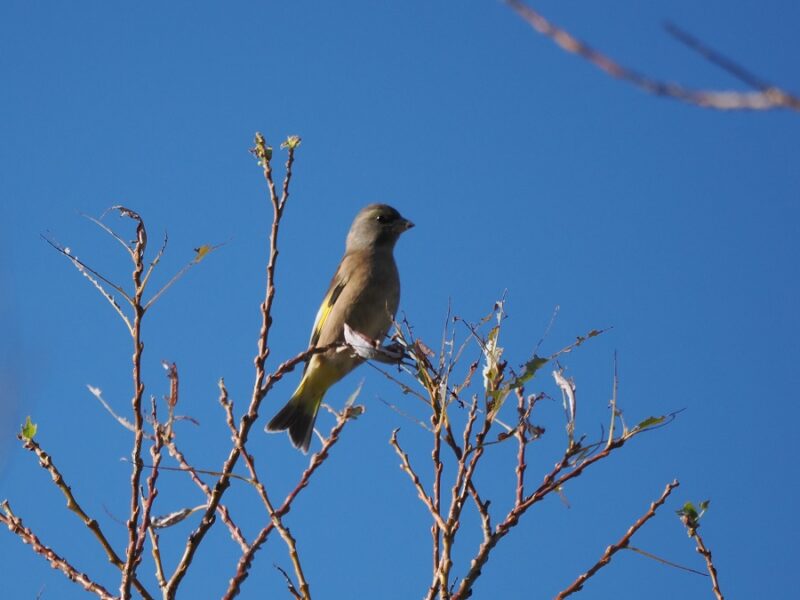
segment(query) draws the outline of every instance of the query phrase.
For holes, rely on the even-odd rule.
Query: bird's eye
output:
[[[376,217],[376,220],[380,223],[384,223],[388,222],[389,218],[385,215],[381,214]]]

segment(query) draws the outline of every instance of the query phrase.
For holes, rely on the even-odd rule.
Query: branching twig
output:
[[[95,594],[104,600],[114,600],[114,596],[102,586],[91,579],[88,575],[77,570],[72,565],[53,550],[42,543],[34,533],[23,525],[22,520],[13,513],[7,500],[0,503],[5,514],[0,514],[0,522],[7,526],[9,530],[20,538],[24,543],[29,544],[36,553],[41,555],[50,563],[52,567],[61,571],[71,580],[79,584],[85,589]]]
[[[235,424],[233,412],[233,404],[229,397],[223,379],[219,383],[220,395],[219,400],[226,413],[226,421],[231,432],[233,443],[240,447],[242,458],[250,474],[253,484],[256,488],[262,501],[266,508],[272,522],[286,544],[298,581],[300,589],[299,596],[303,600],[310,600],[310,589],[304,574],[297,549],[296,541],[282,521],[280,516],[276,512],[265,487],[258,476],[254,463],[254,459],[241,444]]]
[[[336,423],[323,443],[319,452],[312,455],[308,466],[301,476],[296,486],[285,498],[282,504],[274,512],[277,517],[282,518],[290,511],[293,502],[297,496],[308,484],[313,474],[327,459],[330,450],[337,442],[344,427],[349,420],[360,413],[363,409],[358,406],[346,406],[342,412],[338,414]],[[241,585],[248,576],[253,559],[255,555],[264,543],[275,526],[274,522],[272,521],[263,527],[247,551],[243,554],[238,563],[236,573],[231,580],[226,594],[223,596],[224,600],[230,600],[239,594]]]
[[[592,567],[582,574],[571,584],[556,596],[556,600],[562,600],[576,592],[581,590],[586,581],[602,568],[609,564],[613,555],[620,550],[627,547],[633,535],[649,520],[654,517],[657,509],[662,506],[675,487],[678,487],[679,482],[675,479],[672,483],[668,484],[658,500],[652,502],[647,512],[634,523],[627,531],[618,542],[607,547],[605,551],[601,557]]]
[[[155,397],[151,397],[151,413],[154,439],[150,451],[152,466],[147,482],[147,496],[142,499],[142,515],[138,538],[135,549],[136,556],[141,556],[147,535],[151,528],[151,517],[153,504],[158,493],[157,482],[162,454],[164,433],[157,417],[157,408]],[[160,556],[156,551],[157,547],[155,542],[153,548],[157,564],[157,572],[161,571]]]
[[[178,447],[174,439],[169,439],[165,444],[170,454],[180,466],[180,470],[187,472],[192,481],[202,490],[208,501],[213,494],[211,489],[198,475],[199,470],[190,465],[184,454]],[[223,521],[230,531],[232,539],[245,551],[249,546],[241,530],[232,519],[226,506],[220,502],[217,506],[217,511]]]
[[[101,281],[112,287],[126,299],[130,303],[132,299],[123,288],[115,284],[71,254],[70,250],[43,236],[44,240],[60,253],[69,259],[79,272],[90,281],[95,288],[99,291],[121,318],[125,324],[130,334],[133,335],[133,328],[128,317],[124,312],[112,294],[107,291],[100,282]]]
[[[35,440],[24,438],[18,434],[18,439],[23,442],[23,447],[36,455],[42,468],[48,471],[54,483],[63,494],[67,502],[66,507],[78,516],[99,542],[106,554],[110,563],[120,570],[124,568],[124,563],[115,551],[101,529],[99,523],[94,519],[88,516],[76,499],[70,487],[48,453],[43,450]],[[133,584],[142,596],[146,599],[151,599],[150,595],[138,580],[134,577]]]
[[[764,87],[757,85],[758,91],[745,92],[689,89],[678,84],[658,81],[621,65],[605,55],[595,50],[565,30],[553,24],[537,11],[519,0],[506,0],[507,4],[536,31],[549,38],[565,51],[578,55],[609,75],[628,82],[645,91],[656,95],[670,98],[694,105],[720,110],[767,110],[781,108],[800,111],[800,98],[774,86]],[[730,66],[733,62],[725,58],[725,64],[720,60],[717,52],[711,55],[704,46],[702,54],[710,60],[730,72],[735,72]],[[744,69],[737,67],[737,77],[746,81],[742,76]],[[685,44],[687,36],[683,34]]]
[[[241,418],[236,432],[242,447],[246,444],[252,426],[257,419],[261,401],[268,389],[265,383],[266,372],[264,366],[269,353],[268,339],[272,321],[271,309],[275,292],[275,284],[274,280],[278,249],[277,243],[281,219],[289,194],[289,185],[295,149],[299,143],[299,138],[288,146],[288,155],[282,196],[278,197],[273,181],[271,164],[272,150],[267,146],[263,137],[260,133],[256,135],[256,146],[254,151],[262,167],[270,192],[270,200],[273,210],[265,299],[261,306],[262,323],[258,339],[258,350],[254,361],[256,374],[252,395],[247,411]],[[230,484],[229,474],[233,472],[241,454],[239,446],[232,448],[224,463],[200,523],[188,539],[183,553],[168,584],[165,596],[168,600],[174,598],[178,588],[199,545],[214,522],[213,517],[219,503]]]
[[[717,571],[712,559],[711,551],[707,548],[702,538],[698,533],[699,525],[699,517],[693,510],[687,511],[685,509],[679,512],[680,519],[686,528],[688,534],[695,542],[697,552],[702,555],[706,563],[706,566],[711,579],[713,592],[718,600],[724,600],[719,584]]]
[[[122,600],[128,600],[130,596],[130,585],[140,558],[137,527],[140,513],[139,489],[143,465],[141,455],[144,432],[144,421],[141,403],[144,391],[144,386],[141,376],[143,344],[141,337],[141,330],[144,311],[142,304],[143,287],[141,278],[144,270],[144,254],[147,242],[147,235],[143,221],[137,213],[123,207],[116,207],[121,214],[136,221],[136,241],[133,249],[134,265],[132,276],[134,291],[132,302],[134,317],[132,328],[133,350],[132,362],[133,366],[133,394],[131,402],[134,428],[134,441],[131,456],[132,463],[130,513],[127,523],[128,535],[125,564],[122,573],[122,580],[120,586],[120,595]]]
[[[398,428],[392,431],[390,442],[401,460],[401,469],[408,474],[417,492],[420,499],[427,508],[440,530],[447,531],[447,524],[441,515],[436,509],[433,499],[428,494],[425,490],[418,475],[411,466],[408,454],[401,448],[397,439]]]

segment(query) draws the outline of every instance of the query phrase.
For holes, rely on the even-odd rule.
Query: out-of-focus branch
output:
[[[512,9],[536,31],[549,38],[563,50],[578,55],[610,76],[626,81],[647,92],[698,106],[720,110],[767,110],[781,108],[800,112],[800,98],[778,87],[765,85],[730,60],[722,58],[720,54],[712,51],[686,34],[677,35],[674,26],[671,33],[698,51],[707,59],[751,85],[756,84],[757,91],[701,90],[691,89],[678,84],[663,82],[644,75],[621,65],[607,56],[592,48],[565,30],[553,24],[537,11],[519,0],[505,0],[507,5]]]
[[[659,498],[651,504],[647,512],[634,523],[627,531],[618,542],[607,547],[600,559],[589,569],[578,577],[573,583],[556,596],[556,600],[562,600],[576,592],[580,591],[587,580],[593,576],[602,568],[609,564],[614,554],[620,550],[627,547],[633,535],[649,520],[654,517],[657,509],[664,504],[670,494],[680,484],[676,479],[672,483],[668,484]]]
[[[43,544],[31,530],[24,526],[22,520],[13,513],[8,501],[3,501],[0,506],[5,514],[0,514],[0,522],[7,526],[10,531],[16,535],[25,543],[30,545],[36,553],[41,555],[50,563],[52,567],[61,571],[72,581],[77,583],[103,600],[115,600],[114,596],[101,585],[95,582],[84,573],[79,571],[66,560],[49,547]]]

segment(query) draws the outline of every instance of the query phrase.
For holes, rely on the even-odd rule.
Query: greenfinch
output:
[[[310,346],[320,347],[343,341],[345,323],[353,330],[372,340],[382,341],[393,322],[400,298],[400,282],[393,251],[399,236],[414,225],[395,209],[385,204],[372,204],[363,208],[356,216],[347,235],[344,255],[332,279],[328,290],[317,313],[310,339]],[[266,426],[266,431],[273,432],[287,430],[293,445],[304,452],[308,451],[317,413],[326,391],[364,361],[350,350],[339,348],[315,355],[307,362],[300,383],[289,401]]]

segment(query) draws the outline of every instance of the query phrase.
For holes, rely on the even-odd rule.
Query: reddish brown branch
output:
[[[401,447],[397,439],[398,428],[392,432],[390,443],[401,460],[401,468],[410,478],[415,488],[420,499],[426,507],[441,531],[446,531],[448,527],[440,513],[436,510],[433,499],[426,491],[419,477],[411,465],[409,456]]]
[[[176,461],[182,470],[187,472],[189,476],[196,486],[202,490],[209,501],[213,493],[211,489],[200,477],[196,469],[190,465],[182,451],[178,448],[174,439],[166,440],[166,446],[170,454]],[[230,515],[226,506],[219,502],[217,506],[217,511],[224,524],[228,527],[232,538],[245,551],[249,546],[242,531],[235,523]]]
[[[110,563],[120,570],[124,569],[124,563],[109,542],[96,520],[88,516],[75,497],[70,487],[48,453],[44,451],[36,441],[17,436],[23,443],[23,447],[36,455],[42,468],[48,471],[54,484],[59,488],[66,500],[68,509],[77,515],[99,542],[106,554]],[[135,576],[132,583],[145,600],[152,600],[151,596]]]
[[[711,553],[705,545],[702,538],[695,528],[695,533],[694,537],[697,547],[697,552],[701,554],[705,559],[708,571],[712,581],[712,588],[717,600],[724,600],[724,597],[719,586],[718,575],[712,559]]]
[[[509,512],[504,520],[496,526],[491,536],[483,541],[471,563],[470,568],[462,580],[456,591],[452,596],[452,600],[463,600],[470,597],[472,593],[472,587],[479,576],[491,553],[496,544],[516,526],[522,516],[530,507],[544,499],[547,495],[560,488],[568,481],[579,476],[591,465],[607,457],[615,450],[623,446],[625,442],[644,430],[636,430],[605,445],[602,451],[571,466],[571,470],[565,473],[562,472],[570,466],[570,462],[574,455],[574,451],[568,450],[562,458],[546,476],[540,486],[520,503],[515,505]]]
[[[702,538],[698,532],[699,526],[697,518],[698,517],[683,513],[680,518],[687,530],[688,535],[695,541],[697,552],[702,555],[705,560],[707,569],[711,579],[713,592],[718,600],[724,600],[719,584],[717,571],[712,559],[712,555],[709,549],[706,547]]]
[[[45,558],[53,568],[58,569],[68,577],[71,581],[75,582],[104,600],[114,600],[114,596],[102,586],[94,581],[86,574],[77,570],[64,558],[57,554],[54,550],[43,544],[33,532],[22,524],[22,520],[13,513],[8,502],[4,501],[0,504],[5,514],[0,514],[0,522],[7,526],[9,530],[20,538],[25,544],[29,544],[35,552]]]
[[[351,406],[346,408],[338,415],[336,424],[331,430],[328,437],[323,443],[320,451],[311,457],[309,465],[303,473],[294,489],[286,496],[280,507],[275,510],[275,514],[278,518],[282,518],[291,510],[291,506],[296,497],[308,484],[313,474],[326,460],[332,447],[336,444],[345,425],[352,417],[360,413],[362,408],[358,406]],[[255,555],[270,535],[276,524],[272,521],[264,526],[246,552],[244,552],[238,563],[236,573],[230,582],[228,589],[223,597],[226,600],[230,600],[239,594],[242,583],[247,578]]]
[[[556,596],[556,600],[562,600],[576,592],[581,590],[586,581],[593,576],[602,568],[609,564],[614,554],[620,550],[627,547],[633,535],[649,520],[654,517],[657,509],[662,506],[675,487],[679,487],[679,482],[675,479],[672,483],[668,484],[658,500],[652,503],[647,512],[634,523],[627,531],[618,542],[607,547],[600,559],[589,569],[578,577],[573,583]]]
[[[256,373],[251,399],[246,413],[241,417],[237,430],[237,434],[241,447],[246,445],[251,428],[257,419],[261,401],[271,385],[281,377],[277,377],[271,382],[266,380],[265,363],[269,354],[268,339],[272,321],[271,311],[275,290],[275,271],[278,254],[278,237],[281,219],[289,193],[289,183],[296,144],[289,145],[283,192],[279,199],[273,182],[271,164],[272,149],[267,147],[262,135],[257,133],[255,153],[262,167],[269,189],[270,201],[273,208],[273,219],[271,228],[265,299],[261,306],[262,323],[258,339],[258,350],[254,361]],[[221,500],[230,483],[230,477],[241,455],[240,446],[234,446],[224,463],[200,523],[189,537],[182,556],[168,584],[165,596],[168,600],[174,598],[178,588],[199,545],[214,522],[214,515]]]
[[[303,571],[295,539],[291,534],[289,530],[283,523],[281,518],[276,512],[265,487],[259,477],[254,463],[254,459],[241,444],[235,424],[233,412],[233,404],[229,397],[224,381],[220,380],[219,384],[220,392],[219,400],[226,413],[226,421],[231,432],[233,443],[240,447],[242,459],[250,474],[252,483],[256,488],[273,524],[286,544],[298,581],[299,589],[299,597],[303,600],[310,600],[310,588]]]
[[[614,78],[620,79],[652,94],[677,100],[693,105],[720,110],[767,110],[780,108],[800,111],[800,98],[799,98],[775,86],[748,92],[691,89],[678,84],[659,81],[621,65],[607,56],[595,50],[565,30],[553,24],[537,11],[519,0],[506,0],[507,5],[511,8],[536,31],[549,38],[563,50],[579,56]],[[719,64],[719,60],[714,60],[715,64]]]

